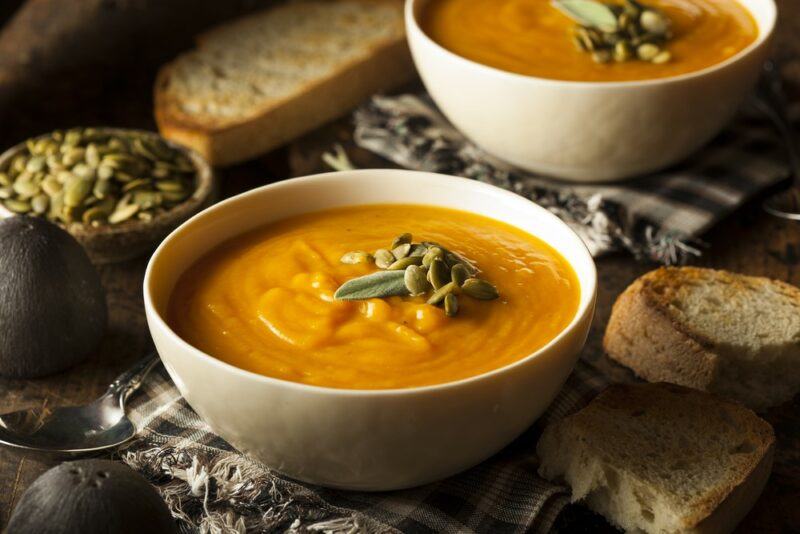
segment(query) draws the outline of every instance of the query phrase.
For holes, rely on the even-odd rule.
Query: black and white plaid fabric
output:
[[[242,534],[246,532],[315,533],[446,533],[545,533],[550,531],[560,512],[569,501],[567,489],[538,478],[535,446],[541,429],[547,424],[579,409],[608,384],[602,376],[585,363],[580,362],[556,400],[535,425],[495,457],[463,473],[438,483],[403,491],[378,493],[336,491],[299,483],[274,474],[266,467],[240,454],[213,432],[185,402],[162,368],[150,375],[131,405],[131,416],[140,431],[139,438],[120,454],[122,459],[156,484],[176,517],[180,518],[184,531],[214,534]]]
[[[463,176],[486,182],[517,192],[552,211],[570,225],[582,238],[594,255],[616,250],[626,250],[639,257],[667,264],[683,263],[688,257],[701,255],[697,239],[715,224],[751,198],[789,177],[784,148],[767,119],[747,109],[714,141],[686,162],[665,171],[620,184],[584,185],[556,182],[512,168],[483,152],[470,142],[441,115],[427,96],[407,95],[390,97],[377,96],[355,113],[355,140],[357,144],[405,168]]]

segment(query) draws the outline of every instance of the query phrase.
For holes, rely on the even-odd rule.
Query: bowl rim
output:
[[[467,58],[449,50],[432,39],[420,26],[415,13],[416,6],[419,2],[432,0],[406,0],[405,10],[406,33],[409,44],[415,35],[427,46],[435,50],[450,60],[468,67],[484,71],[488,74],[524,83],[532,83],[550,85],[565,85],[572,88],[605,89],[645,87],[674,84],[699,78],[724,69],[743,60],[768,43],[774,34],[778,17],[778,10],[775,0],[758,0],[765,2],[770,11],[768,15],[769,19],[767,27],[763,29],[756,18],[759,31],[757,38],[749,45],[730,58],[702,69],[674,76],[638,80],[602,81],[562,80],[554,78],[547,78],[521,74],[493,67]],[[750,8],[738,0],[751,16],[756,19]]]
[[[594,260],[585,244],[573,230],[553,213],[524,197],[492,185],[465,178],[435,173],[402,169],[357,169],[355,170],[329,172],[293,178],[255,188],[231,197],[201,211],[175,229],[162,241],[149,259],[143,281],[144,307],[148,323],[155,319],[156,325],[150,324],[150,328],[159,328],[191,355],[246,379],[294,390],[353,397],[371,396],[376,397],[400,396],[439,392],[468,385],[508,373],[552,349],[570,335],[587,319],[592,322],[597,294],[597,272]],[[246,197],[263,195],[270,191],[311,183],[371,175],[378,181],[384,181],[397,174],[411,174],[445,182],[454,187],[465,187],[476,193],[489,193],[507,198],[515,202],[527,202],[530,209],[537,210],[544,216],[561,226],[573,236],[588,269],[585,285],[578,275],[577,268],[570,263],[580,282],[581,295],[578,309],[569,324],[545,345],[533,352],[513,362],[480,374],[442,383],[403,388],[370,389],[340,388],[302,383],[264,375],[241,368],[214,357],[190,344],[174,331],[153,303],[152,290],[153,269],[158,258],[173,241],[181,238],[181,234],[197,220],[228,209]],[[560,253],[560,246],[539,237]],[[434,203],[425,205],[438,206]]]

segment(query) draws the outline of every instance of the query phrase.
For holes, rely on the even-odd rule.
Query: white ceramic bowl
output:
[[[240,450],[291,477],[323,486],[363,490],[388,490],[414,486],[441,479],[475,465],[504,447],[525,429],[547,408],[572,370],[589,330],[595,303],[596,275],[593,261],[580,239],[554,215],[521,197],[495,187],[462,178],[400,170],[365,170],[334,173],[290,180],[252,190],[199,213],[168,236],[151,258],[144,280],[145,309],[152,337],[168,372],[187,401],[214,430]],[[420,203],[466,210],[504,221],[539,237],[555,247],[575,269],[581,288],[580,308],[571,324],[546,347],[513,364],[473,378],[434,386],[389,390],[345,390],[305,385],[262,376],[235,367],[207,355],[179,338],[163,319],[168,300],[178,277],[201,256],[221,243],[254,228],[294,215],[335,207],[378,203]]]
[[[775,26],[777,10],[773,0],[739,0],[756,18],[760,33],[756,42],[729,60],[703,70],[672,78],[625,82],[585,82],[561,81],[514,74],[474,62],[450,52],[429,38],[420,28],[417,17],[428,0],[406,0],[406,23],[408,39],[416,66],[428,91],[443,113],[467,136],[489,153],[524,169],[567,180],[590,182],[619,180],[658,170],[681,161],[713,138],[729,121],[753,87],[769,51],[769,43]]]

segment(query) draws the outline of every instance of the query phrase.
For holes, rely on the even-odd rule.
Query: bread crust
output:
[[[299,136],[343,115],[374,93],[392,89],[410,81],[416,76],[413,63],[404,35],[373,43],[366,57],[342,63],[332,75],[309,82],[286,98],[273,100],[247,117],[233,122],[225,121],[201,120],[180,110],[180,99],[166,91],[173,71],[170,63],[159,71],[155,86],[155,118],[160,132],[167,138],[195,149],[214,166],[227,166],[251,159],[280,146]],[[396,0],[376,0],[381,2],[402,7]]]
[[[719,357],[714,351],[712,342],[687,328],[670,313],[664,296],[653,290],[653,286],[664,281],[669,276],[668,268],[660,268],[639,278],[620,295],[613,306],[603,341],[603,348],[611,358],[634,371],[638,376],[651,382],[668,382],[704,390],[710,388],[718,371]]]

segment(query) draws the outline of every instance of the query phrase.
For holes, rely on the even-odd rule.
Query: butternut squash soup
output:
[[[478,375],[517,361],[547,344],[570,324],[579,307],[580,285],[572,268],[560,254],[541,240],[507,224],[466,212],[418,205],[373,205],[322,211],[283,220],[231,240],[211,251],[182,275],[170,299],[167,322],[184,340],[210,355],[241,368],[272,377],[313,385],[357,389],[405,388],[443,383]],[[440,252],[464,264],[453,269],[446,310],[432,285],[429,293],[342,301],[336,291],[359,277],[389,276],[398,265],[407,274],[431,272]],[[383,257],[392,244],[398,260]]]
[[[757,24],[747,9],[736,0],[640,0],[639,4],[656,10],[670,21],[669,40],[665,45],[669,53],[654,61],[615,61],[607,51],[604,57],[591,54],[581,49],[580,41],[572,38],[575,22],[548,0],[431,0],[421,12],[420,25],[428,36],[445,48],[470,60],[510,72],[543,78],[574,81],[629,81],[672,77],[704,69],[727,60],[753,43],[759,34]],[[621,0],[605,4],[622,5]]]

